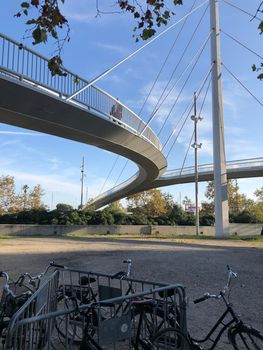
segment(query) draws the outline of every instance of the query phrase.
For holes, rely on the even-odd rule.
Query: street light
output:
[[[198,149],[202,147],[202,143],[198,144],[197,140],[198,138],[198,132],[197,125],[200,120],[204,119],[199,116],[197,116],[197,101],[196,92],[194,95],[194,115],[191,116],[191,120],[195,121],[194,122],[194,143],[191,145],[195,152],[195,203],[196,211],[195,209],[196,219],[196,234],[198,237],[199,233],[199,213],[198,194]]]

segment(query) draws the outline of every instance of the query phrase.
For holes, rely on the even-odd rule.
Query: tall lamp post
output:
[[[202,144],[198,144],[198,131],[197,126],[198,122],[202,120],[201,116],[197,116],[197,101],[196,92],[194,95],[194,115],[191,116],[192,121],[193,119],[194,125],[194,142],[192,145],[193,149],[194,147],[195,157],[195,205],[196,225],[196,234],[198,237],[199,233],[199,210],[198,191],[198,149],[201,148]]]
[[[82,160],[81,171],[81,194],[80,209],[84,208],[83,207],[83,197],[84,181],[84,175],[85,177],[84,170],[84,156]]]

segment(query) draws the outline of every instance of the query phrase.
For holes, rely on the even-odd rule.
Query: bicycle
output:
[[[79,277],[79,285],[68,285],[63,287],[68,293],[61,299],[62,303],[61,309],[76,310],[69,315],[62,316],[56,321],[56,326],[59,336],[63,336],[63,340],[67,340],[68,345],[79,345],[84,343],[86,347],[91,344],[96,344],[100,348],[95,339],[97,336],[97,331],[99,327],[99,322],[107,321],[114,318],[123,317],[126,323],[126,316],[133,324],[133,328],[137,330],[133,340],[134,349],[138,349],[143,338],[152,336],[155,332],[159,331],[164,327],[168,325],[172,327],[179,321],[178,310],[174,311],[175,304],[172,299],[174,295],[174,290],[159,293],[160,299],[144,298],[136,298],[125,300],[124,296],[134,295],[136,292],[132,278],[131,280],[132,266],[132,261],[128,259],[123,261],[127,266],[127,271],[121,271],[113,275],[109,275],[110,280],[120,280],[122,284],[127,282],[127,288],[122,291],[110,286],[99,285],[98,289],[98,293],[94,293],[93,288],[90,286],[89,298],[81,298],[82,281],[84,280],[84,276]],[[110,302],[105,302],[102,300],[115,298],[122,296],[123,300],[115,305]],[[78,308],[80,305],[93,303],[84,311],[80,312]],[[171,303],[163,302],[163,299],[171,297]],[[89,274],[86,278],[90,283],[94,283],[97,279],[90,280]],[[69,269],[61,265],[53,264],[53,266],[60,268]],[[99,302],[99,314],[97,308]]]
[[[96,303],[98,295],[99,294],[101,300],[119,295],[111,295],[113,290],[104,286],[101,286],[100,290],[96,291],[92,288],[92,284],[96,283],[96,279],[88,274],[79,277],[78,284],[64,284],[59,286],[57,300],[58,298],[58,310],[68,309],[66,310],[76,309],[76,312],[71,314],[69,320],[67,320],[62,316],[56,320],[56,327],[59,337],[66,338],[69,343],[80,344],[83,338],[84,319],[89,319],[88,323],[90,323],[90,318],[91,316],[88,312],[84,314],[78,312],[78,306],[85,304]],[[122,262],[127,264],[127,271],[120,271],[113,275],[111,275],[111,279],[123,280],[126,278],[130,278],[132,273],[132,259],[127,259]],[[53,268],[64,270],[70,270],[69,267],[52,262],[51,264]],[[126,294],[133,293],[134,291],[132,284],[128,281],[128,288]],[[97,323],[94,320],[95,315],[93,312],[93,323]],[[105,307],[111,305],[105,303]],[[119,307],[115,312],[119,312]],[[92,331],[93,335],[96,332]]]
[[[33,276],[29,273],[25,273],[20,275],[15,281],[11,281],[11,280],[7,272],[0,271],[0,277],[5,278],[0,304],[0,338],[2,338],[2,344],[5,340],[5,332],[13,315],[19,310],[22,306],[33,294],[40,286],[41,279],[45,276],[51,266],[49,265],[44,272],[42,272],[35,276]]]
[[[195,339],[189,334],[184,333],[177,327],[170,327],[159,332],[151,339],[151,347],[149,348],[145,347],[145,349],[172,349],[195,350],[213,350],[218,344],[223,333],[227,331],[228,338],[230,343],[235,350],[263,350],[263,335],[257,330],[245,324],[242,319],[238,316],[229,300],[229,293],[226,299],[226,293],[230,291],[230,286],[232,278],[237,278],[237,273],[233,272],[229,266],[227,266],[228,272],[228,278],[226,286],[220,291],[218,295],[214,294],[206,293],[200,298],[194,300],[195,304],[211,299],[222,300],[226,307],[226,309],[208,333],[203,339]],[[208,341],[212,341],[212,345],[205,348],[201,346]],[[221,325],[222,327],[214,340],[211,338]],[[225,323],[224,322],[229,315],[231,319]]]

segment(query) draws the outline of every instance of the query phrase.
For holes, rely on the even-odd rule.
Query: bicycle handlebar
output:
[[[210,297],[206,294],[208,293],[204,294],[204,296],[200,298],[198,298],[193,301],[195,305],[196,304],[202,302],[208,299]]]
[[[62,269],[68,268],[67,267],[63,265],[57,264],[53,261],[51,261],[49,266],[52,267],[54,267]]]
[[[7,272],[1,271],[0,272],[0,277],[2,277],[6,279],[6,283],[10,282],[9,281],[9,276]]]
[[[123,271],[120,271],[116,273],[109,278],[114,279],[121,279],[125,277],[127,277],[127,273]]]
[[[231,281],[232,277],[237,278],[238,274],[237,273],[232,271],[229,265],[227,265],[228,274],[228,278],[226,286],[220,292],[218,295],[207,293],[205,293],[202,297],[198,298],[193,301],[195,305],[196,304],[199,303],[211,298],[218,299],[219,299],[224,296],[226,292],[229,288]]]

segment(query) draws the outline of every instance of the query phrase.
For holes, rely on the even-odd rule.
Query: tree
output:
[[[259,202],[263,202],[263,185],[261,188],[256,190],[254,193],[257,198],[257,199]]]
[[[156,189],[152,189],[150,190],[142,192],[129,197],[127,197],[128,205],[128,211],[132,211],[135,214],[141,214],[154,217],[162,215],[167,214],[170,208],[171,208],[170,204],[170,198],[163,194],[160,190]]]
[[[183,203],[185,207],[185,211],[187,211],[189,207],[193,205],[193,204],[191,200],[191,199],[186,196],[185,196],[183,200]]]
[[[14,177],[8,175],[6,176],[1,176],[0,179],[0,212],[1,214],[9,212],[14,212],[16,211],[17,203],[17,198],[15,194],[15,184]]]
[[[258,79],[263,80],[263,72],[262,74],[263,68],[263,62],[262,62],[258,65],[260,66],[256,66],[256,64],[253,64],[252,66],[252,70],[255,72],[259,72],[258,76],[257,77]],[[256,18],[257,15],[263,13],[263,1],[261,1],[256,11],[254,18]],[[263,21],[260,21],[258,28],[259,30],[260,35],[262,35],[263,33]]]
[[[41,203],[41,199],[44,194],[44,192],[41,187],[39,183],[38,185],[36,185],[30,193],[29,196],[29,204],[31,209],[36,209],[43,208],[44,206],[42,202]]]
[[[230,212],[235,212],[237,213],[244,209],[246,205],[247,198],[245,194],[240,194],[239,192],[239,188],[238,184],[236,180],[227,180],[227,184],[228,198]],[[214,202],[215,194],[213,181],[209,181],[206,190],[205,195],[208,200],[212,201],[212,204]]]
[[[60,212],[69,212],[74,210],[74,209],[71,205],[63,203],[58,203],[56,206],[56,210]]]
[[[29,186],[25,184],[22,188],[22,202],[23,210],[24,210],[28,209],[29,205],[29,201],[28,194]]]

